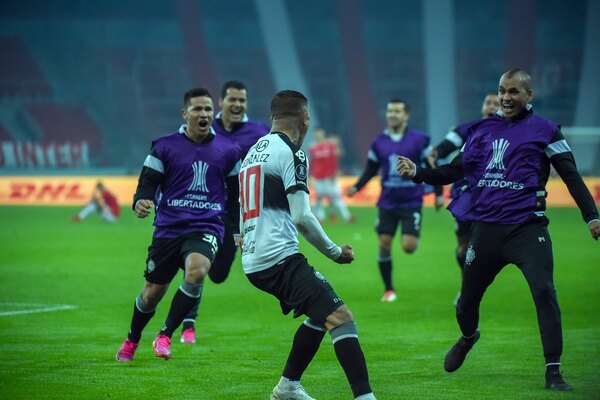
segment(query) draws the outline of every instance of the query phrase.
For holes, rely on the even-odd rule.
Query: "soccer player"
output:
[[[252,145],[256,143],[258,139],[268,133],[269,127],[262,123],[249,120],[246,112],[248,105],[246,85],[239,81],[228,81],[223,85],[219,102],[221,110],[214,119],[212,126],[217,135],[224,136],[236,143],[241,148],[241,160],[245,156]],[[229,274],[237,252],[235,247],[241,245],[241,239],[239,235],[239,226],[232,227],[232,217],[227,211],[221,215],[225,228],[223,240],[215,259],[208,273],[209,278],[215,283],[221,283],[225,281]],[[195,324],[201,299],[199,296],[197,303],[183,321],[181,343],[195,344],[196,340]],[[235,210],[234,220],[239,221],[239,210]]]
[[[185,93],[182,115],[186,123],[177,131],[153,141],[151,151],[144,162],[133,201],[133,208],[137,217],[146,219],[154,207],[156,211],[153,239],[146,259],[145,282],[142,292],[135,301],[129,334],[116,355],[116,360],[125,362],[133,360],[143,330],[154,314],[157,306],[180,268],[185,269],[185,278],[173,298],[166,322],[153,343],[154,355],[166,359],[171,358],[170,346],[171,336],[201,295],[203,281],[217,253],[219,243],[223,240],[224,228],[221,218],[227,203],[232,218],[239,213],[237,174],[239,170],[240,150],[238,146],[225,137],[216,135],[211,127],[213,116],[213,103],[209,90],[202,88],[194,88]]]
[[[81,222],[90,215],[95,212],[99,213],[101,219],[108,222],[116,222],[120,216],[120,208],[116,196],[106,188],[102,182],[98,182],[92,195],[90,202],[85,205],[80,212],[72,217],[72,222]]]
[[[480,337],[479,324],[479,308],[484,292],[504,266],[510,263],[515,264],[522,272],[529,286],[535,304],[546,365],[546,388],[561,391],[571,390],[571,386],[565,382],[559,369],[563,345],[560,311],[553,282],[553,260],[551,239],[547,227],[549,221],[545,215],[546,184],[552,165],[565,183],[579,208],[593,238],[600,238],[600,223],[596,206],[576,167],[573,155],[561,132],[559,125],[534,114],[530,103],[533,98],[532,79],[526,71],[513,69],[501,75],[498,92],[501,108],[496,115],[482,120],[469,128],[468,138],[459,155],[449,164],[430,170],[419,168],[409,159],[400,156],[396,166],[403,177],[410,177],[416,182],[428,182],[432,184],[447,184],[466,177],[469,188],[454,200],[449,207],[454,216],[473,223],[463,271],[462,293],[458,302],[456,315],[462,335],[445,357],[444,368],[449,372],[456,371],[463,363],[467,354]]]
[[[337,141],[332,139],[327,138],[326,131],[321,128],[317,128],[313,133],[314,141],[309,147],[309,158],[311,167],[310,171],[313,178],[314,189],[316,193],[316,200],[313,206],[314,213],[321,224],[325,218],[325,211],[323,205],[325,199],[329,200],[330,214],[331,221],[336,221],[336,214],[331,211],[332,206],[338,209],[343,219],[347,222],[352,222],[354,219],[343,200],[337,179],[338,175],[339,149]]]
[[[428,156],[433,160],[440,160],[445,159],[460,149],[467,140],[469,129],[472,125],[479,123],[479,119],[461,124],[451,129],[440,143],[434,147]],[[455,233],[457,237],[456,259],[461,270],[463,269],[471,225],[471,221],[466,221],[459,219],[455,219]],[[500,107],[499,99],[497,93],[488,93],[484,99],[481,108],[481,112],[482,118],[486,118],[495,114]],[[451,198],[453,199],[457,197],[461,191],[466,190],[467,186],[467,181],[463,179],[453,184],[451,192]],[[453,304],[456,305],[460,296],[460,290]]]
[[[410,118],[410,111],[409,106],[404,100],[395,98],[388,101],[386,116],[387,128],[374,139],[368,153],[368,161],[365,169],[358,181],[349,189],[347,194],[351,197],[365,186],[371,178],[381,171],[381,193],[377,204],[378,208],[378,220],[376,228],[379,244],[378,265],[385,287],[385,291],[381,301],[386,302],[392,302],[398,300],[392,281],[392,262],[391,253],[392,241],[399,224],[401,225],[401,243],[403,251],[408,254],[415,252],[418,246],[421,224],[424,187],[400,176],[395,167],[398,155],[403,155],[418,163],[425,160],[430,149],[430,138],[426,133],[408,128],[408,122]],[[435,187],[436,194],[435,205],[437,211],[443,206],[442,187]]]
[[[252,147],[243,162],[239,176],[243,239],[242,266],[250,282],[258,288],[276,297],[279,301],[284,315],[294,310],[294,318],[304,314],[308,317],[296,332],[288,358],[280,380],[271,393],[270,400],[313,400],[300,385],[300,379],[317,351],[326,331],[330,333],[336,354],[350,384],[354,397],[363,400],[375,399],[370,386],[365,359],[359,343],[356,326],[351,312],[322,275],[309,265],[307,259],[299,252],[298,231],[317,249],[336,263],[345,264],[353,261],[354,253],[350,245],[338,246],[330,240],[311,211],[307,184],[308,174],[308,164],[306,154],[300,149],[309,125],[310,115],[306,97],[297,91],[285,90],[276,94],[271,103],[271,132]]]

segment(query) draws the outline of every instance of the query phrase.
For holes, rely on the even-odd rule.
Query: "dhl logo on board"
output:
[[[130,205],[137,183],[137,177],[107,177],[56,177],[52,176],[44,177],[9,176],[0,178],[0,205],[81,205],[89,200],[98,181],[102,181],[110,191],[116,195],[121,205]]]
[[[0,176],[0,205],[81,205],[88,201],[98,181],[102,181],[107,188],[115,194],[122,206],[130,206],[137,183],[137,176],[66,177],[56,176]],[[356,182],[357,178],[352,176],[344,176],[339,179],[340,187],[346,203],[350,206],[375,206],[380,192],[379,178],[375,178],[364,188],[351,199],[344,195],[350,187]],[[576,206],[563,182],[558,177],[549,180],[546,187],[549,194],[547,201],[548,206]],[[600,203],[600,178],[584,178],[585,182],[597,203]],[[425,198],[425,205],[430,207],[433,203],[433,195],[429,194]],[[444,195],[448,197],[449,187],[444,187]],[[311,199],[316,194],[311,190]]]
[[[10,184],[9,192],[5,194],[9,201],[13,200],[16,201],[49,201],[51,202],[65,200],[71,200],[79,202],[87,198],[88,197],[81,192],[81,185],[76,183],[67,185],[63,183],[53,185],[48,183],[37,185],[34,183],[26,182],[22,183],[16,182]],[[4,197],[2,192],[0,196]]]

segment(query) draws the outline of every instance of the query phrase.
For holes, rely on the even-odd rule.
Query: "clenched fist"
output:
[[[416,165],[409,159],[405,157],[399,155],[397,165],[397,170],[400,174],[402,176],[406,178],[412,178],[415,176],[416,172]]]

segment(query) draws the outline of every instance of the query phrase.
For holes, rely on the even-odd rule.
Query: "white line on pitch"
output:
[[[0,317],[9,316],[29,314],[37,313],[50,312],[64,310],[76,309],[78,306],[70,305],[55,305],[55,306],[40,308],[20,310],[0,312]],[[0,303],[1,304],[10,304],[8,303]]]
[[[26,307],[45,307],[50,305],[47,303],[30,303],[10,302],[0,302],[0,306],[7,306]]]

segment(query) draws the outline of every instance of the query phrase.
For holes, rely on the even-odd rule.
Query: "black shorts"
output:
[[[472,223],[471,221],[467,221],[456,219],[455,220],[455,233],[457,237],[464,237],[468,238],[470,229],[471,229]]]
[[[376,232],[379,234],[387,234],[393,236],[395,235],[398,225],[401,224],[401,231],[402,235],[409,235],[417,237],[420,237],[420,231],[422,215],[421,208],[404,208],[388,209],[378,208],[378,218],[376,228]]]
[[[185,269],[185,259],[191,253],[199,253],[207,257],[212,263],[218,250],[218,240],[216,236],[208,233],[194,232],[175,238],[161,238],[153,239],[151,246],[148,249],[148,257],[146,261],[145,279],[149,282],[156,284],[169,284],[180,269]]]
[[[247,274],[249,281],[256,287],[279,298],[283,314],[287,314],[294,309],[294,319],[304,314],[316,323],[324,323],[327,317],[344,304],[327,281],[321,274],[308,264],[307,260],[302,254],[298,253],[288,257],[276,265],[265,270]]]

